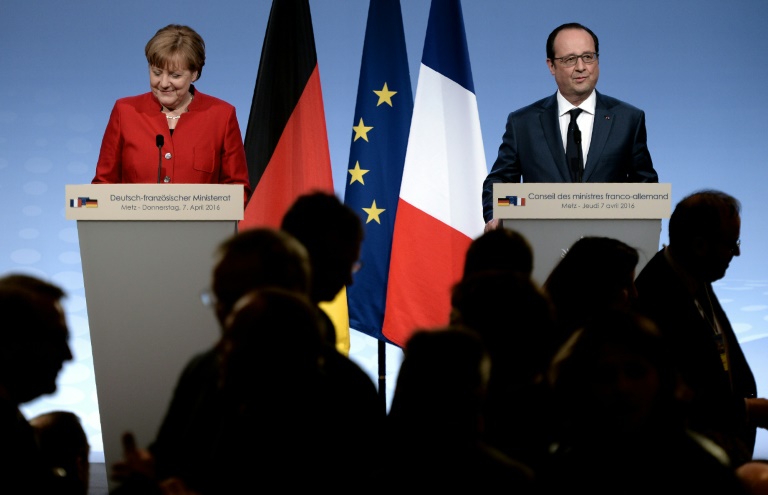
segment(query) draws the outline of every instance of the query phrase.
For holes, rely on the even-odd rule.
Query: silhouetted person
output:
[[[89,460],[90,446],[79,416],[71,411],[57,410],[40,414],[30,419],[30,423],[34,429],[38,443],[45,461],[55,476],[55,494],[60,495],[87,495],[90,482],[90,465]]]
[[[486,271],[465,276],[454,288],[452,294],[452,323],[465,326],[477,332],[482,338],[491,358],[492,366],[485,405],[483,438],[490,444],[512,457],[534,468],[546,458],[550,441],[550,417],[552,413],[544,376],[552,357],[564,339],[556,329],[551,302],[527,275],[506,271]],[[492,235],[502,230],[493,230],[484,235]]]
[[[353,274],[357,266],[364,230],[361,222],[355,211],[340,201],[334,194],[319,191],[305,194],[296,199],[282,219],[281,228],[299,240],[308,250],[311,266],[310,299],[315,304],[332,301],[346,285],[352,285]],[[382,435],[386,409],[370,376],[357,364],[338,350],[336,333],[332,321],[321,308],[320,312],[326,338],[323,360],[323,369],[331,377],[345,399],[348,409],[346,414],[347,424],[338,434],[346,437],[352,435],[358,440],[355,448],[357,455],[345,469],[348,483],[360,475],[366,478],[372,466],[377,465],[380,460]]]
[[[553,427],[559,439],[554,446],[549,469],[542,474],[547,493],[635,494],[662,493],[745,493],[724,451],[709,440],[687,428],[684,401],[687,394],[668,347],[652,321],[627,311],[605,310],[576,331],[553,360],[549,378],[558,415]]]
[[[346,441],[351,437],[338,433],[347,423],[345,398],[337,395],[331,378],[322,370],[324,338],[317,308],[306,296],[276,288],[264,288],[247,293],[236,305],[228,320],[218,348],[221,359],[221,383],[227,410],[218,441],[209,456],[212,470],[218,474],[215,486],[204,493],[243,493],[274,490],[276,486],[285,492],[317,490],[353,483],[359,473],[349,473],[340,479],[336,468],[347,469],[353,457],[361,453],[354,451],[354,443]]]
[[[21,284],[6,278],[0,279],[0,337],[2,341],[0,348],[0,440],[0,493],[53,493],[56,480],[36,442],[34,430],[19,409],[20,405],[56,391],[56,381],[64,363],[73,358],[68,343],[69,333],[60,303],[65,294],[59,287],[34,277],[23,276]]]
[[[387,422],[387,447],[382,477],[382,493],[390,493],[394,490],[404,490],[409,492],[532,493],[534,482],[533,472],[525,465],[513,460],[484,442],[481,437],[484,404],[492,366],[491,359],[481,339],[473,332],[457,326],[439,329],[417,330],[407,342]]]
[[[465,277],[473,273],[499,270],[517,272],[530,277],[533,270],[533,253],[531,245],[525,237],[516,231],[506,228],[488,231],[473,240],[468,249],[465,256],[465,263],[463,275]]]
[[[655,321],[670,344],[683,376],[693,393],[689,414],[691,427],[715,440],[726,450],[735,466],[752,459],[757,427],[768,428],[768,401],[758,397],[755,379],[727,316],[713,290],[712,283],[722,278],[734,257],[740,255],[740,204],[737,199],[721,191],[707,190],[694,193],[682,199],[676,206],[669,220],[669,244],[652,258],[637,277],[638,308]]]
[[[280,228],[291,234],[305,246],[309,254],[312,269],[310,289],[310,299],[317,304],[332,301],[345,286],[353,283],[353,272],[359,257],[364,231],[359,217],[350,207],[342,203],[334,194],[318,191],[299,196],[284,215]],[[326,321],[328,342],[335,346],[337,336],[332,322],[329,317]]]
[[[567,333],[580,327],[592,317],[612,308],[630,308],[637,296],[634,282],[639,255],[636,249],[619,240],[607,237],[591,236],[581,238],[574,243],[550,273],[543,285],[555,308],[556,317],[563,331]]]
[[[177,383],[167,411],[156,437],[147,450],[137,449],[135,441],[130,434],[125,437],[125,458],[111,467],[113,479],[122,483],[121,489],[126,493],[135,493],[147,490],[155,483],[174,478],[182,479],[190,489],[207,489],[212,482],[208,456],[218,439],[222,419],[221,394],[219,379],[219,357],[214,346],[189,360]],[[237,300],[252,289],[269,286],[279,287],[306,295],[309,287],[309,257],[303,245],[286,232],[268,228],[244,230],[220,243],[212,276],[211,294],[206,294],[207,303],[211,305],[223,330],[226,318]]]

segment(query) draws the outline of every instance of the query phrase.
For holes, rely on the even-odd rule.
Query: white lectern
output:
[[[671,185],[655,183],[509,183],[494,185],[494,218],[500,219],[504,227],[517,231],[528,239],[534,249],[534,263],[533,278],[537,283],[542,284],[570,246],[580,238],[586,236],[599,236],[616,238],[637,249],[641,256],[635,273],[640,271],[660,247],[661,220],[670,216],[671,206]]]
[[[122,458],[121,434],[132,430],[140,446],[145,446],[154,439],[183,366],[194,354],[210,347],[219,336],[218,324],[211,309],[202,304],[200,295],[210,284],[214,255],[218,245],[237,231],[237,221],[243,219],[243,185],[166,184],[89,184],[66,186],[66,218],[77,220],[77,224],[107,473],[112,464]]]

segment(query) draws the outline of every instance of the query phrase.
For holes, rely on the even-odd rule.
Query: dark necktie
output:
[[[578,115],[583,111],[577,107],[569,111],[571,117],[567,132],[566,156],[568,165],[571,173],[571,178],[573,182],[582,182],[583,170],[583,159],[581,145],[581,133],[576,122]]]

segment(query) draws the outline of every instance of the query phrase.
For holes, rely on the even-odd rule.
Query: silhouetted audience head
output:
[[[471,328],[480,334],[494,360],[499,359],[498,366],[515,370],[527,380],[533,375],[544,372],[553,354],[562,342],[563,338],[556,329],[552,304],[544,292],[526,275],[519,272],[483,271],[467,275],[453,287],[451,298],[452,311],[451,322]],[[487,235],[499,231],[489,231]],[[510,359],[510,354],[514,355],[515,359]]]
[[[448,435],[479,433],[482,404],[485,399],[491,370],[490,357],[481,338],[470,330],[455,326],[431,330],[417,330],[408,340],[403,350],[404,355],[398,375],[389,415],[403,427],[416,427],[423,431],[440,431]]]
[[[281,384],[285,381],[319,372],[324,338],[321,331],[318,309],[305,295],[275,287],[263,287],[249,292],[238,300],[226,321],[225,331],[218,345],[218,351],[222,357],[222,372],[224,385],[249,393],[256,392],[265,385],[252,390],[254,384]]]
[[[54,285],[39,279],[13,276],[0,279],[0,313],[4,321],[0,329],[3,344],[0,348],[0,393],[6,398],[16,404],[26,403],[43,395],[54,393],[57,388],[56,381],[64,363],[73,358],[68,342],[69,333],[60,300],[64,295],[64,291]]]
[[[41,297],[47,298],[60,308],[61,302],[66,295],[63,289],[59,286],[34,276],[28,274],[18,273],[10,273],[0,278],[0,286],[16,287],[29,290]]]
[[[465,258],[464,277],[474,273],[497,270],[518,272],[530,277],[533,270],[533,250],[527,239],[521,234],[516,231],[506,228],[489,230],[472,241],[468,249]]]
[[[620,434],[648,431],[672,425],[680,430],[684,424],[684,386],[665,342],[652,321],[630,311],[614,310],[597,315],[572,335],[554,358],[550,369],[549,378],[555,399],[556,409],[564,414],[566,427],[585,439],[605,439]]]
[[[351,208],[344,204],[332,193],[314,192],[299,196],[282,218],[281,228],[292,235],[302,243],[308,251],[312,267],[312,280],[310,290],[311,299],[316,303],[333,300],[345,285],[351,285],[354,268],[359,258],[364,232],[361,220]]]
[[[743,483],[750,495],[768,495],[768,459],[755,459],[741,465],[736,469],[736,473]]]
[[[29,423],[34,428],[38,443],[44,459],[52,471],[56,480],[56,495],[87,495],[90,482],[90,465],[89,460],[90,446],[79,417],[74,412],[58,410],[40,414],[30,419]]]
[[[226,240],[219,246],[217,253],[217,261],[213,270],[212,290],[217,318],[223,324],[232,307],[238,299],[252,289],[269,286],[276,286],[306,294],[309,290],[311,272],[309,256],[304,246],[290,234],[280,230],[268,228],[255,228],[240,232]]]
[[[530,493],[533,486],[533,473],[529,467],[509,457],[482,439],[484,405],[487,398],[492,362],[482,340],[477,333],[459,326],[418,330],[407,340],[387,423],[383,478],[378,486],[383,494],[398,490],[443,493],[461,492],[474,493]]]
[[[687,196],[677,204],[670,218],[668,227],[669,235],[669,248],[674,260],[689,273],[705,282],[712,282],[723,278],[733,256],[740,256],[740,231],[741,221],[740,216],[741,204],[736,198],[724,192],[715,190],[703,190]]]
[[[585,323],[592,316],[610,308],[630,308],[638,295],[634,284],[639,255],[636,249],[617,239],[597,236],[581,238],[573,244],[552,271],[542,286],[553,303],[558,321],[568,330],[574,329]]]
[[[217,349],[221,358],[221,382],[227,409],[221,425],[215,424],[219,436],[210,454],[215,474],[209,481],[213,493],[239,493],[274,489],[276,482],[287,492],[315,489],[334,476],[333,471],[340,463],[348,467],[349,456],[360,455],[360,451],[344,452],[334,450],[347,438],[343,428],[351,423],[344,415],[353,412],[343,408],[333,394],[333,382],[323,367],[324,343],[319,316],[319,308],[304,295],[278,288],[268,287],[249,292],[235,304]]]
[[[688,429],[688,391],[679,374],[678,365],[654,322],[629,311],[607,310],[576,330],[552,362],[550,377],[554,408],[559,414],[553,425],[557,440],[552,444],[550,463],[542,477],[545,483],[544,493],[645,494],[658,490],[664,493],[725,493],[743,495],[745,491],[724,450],[709,439]]]

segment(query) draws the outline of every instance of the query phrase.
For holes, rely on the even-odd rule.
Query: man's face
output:
[[[19,404],[31,401],[43,395],[55,393],[57,389],[57,379],[63,367],[64,363],[73,359],[73,355],[69,346],[69,332],[62,309],[59,303],[45,301],[39,304],[39,311],[32,323],[27,335],[28,341],[21,341],[6,351],[13,356],[6,360],[18,371],[13,384],[9,385],[13,390],[13,395]]]
[[[572,104],[577,105],[584,101],[593,91],[597,83],[599,75],[599,60],[591,64],[585,64],[583,60],[578,58],[575,66],[569,67],[563,67],[562,62],[558,60],[546,59],[551,73],[554,77],[560,93]],[[577,56],[596,51],[594,41],[589,33],[581,29],[564,29],[556,35],[553,45],[555,58],[571,56]]]
[[[703,252],[703,261],[702,268],[706,281],[713,282],[724,277],[730,263],[734,256],[740,256],[739,240],[740,236],[740,216],[735,217],[723,220],[723,224],[721,229],[715,231],[711,237],[707,239]]]

